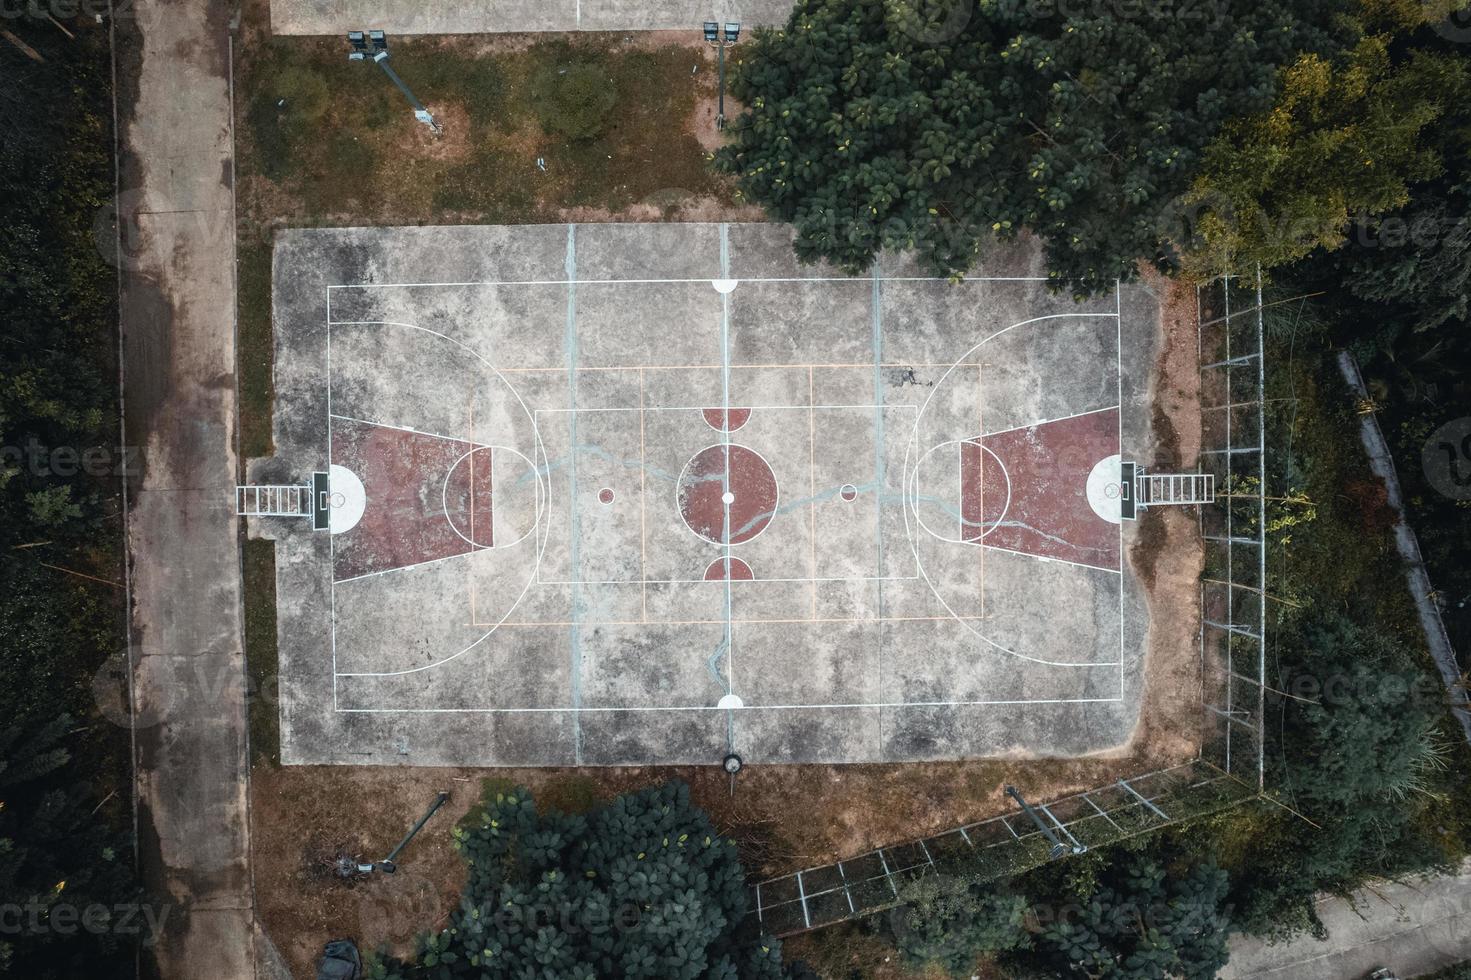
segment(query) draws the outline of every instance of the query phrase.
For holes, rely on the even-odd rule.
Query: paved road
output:
[[[144,447],[144,474],[132,484],[128,535],[131,581],[140,843],[145,882],[168,897],[172,906],[156,954],[164,980],[254,977],[253,900],[249,863],[246,727],[239,557],[230,490],[235,480],[235,437],[232,140],[228,68],[228,5],[220,0],[137,0],[116,22],[120,159],[118,216],[123,238],[122,316],[126,429],[130,444]]]
[[[1372,892],[1360,892],[1354,904],[1338,898],[1320,901],[1319,914],[1330,931],[1326,943],[1307,936],[1275,947],[1241,937],[1231,943],[1231,961],[1220,975],[1224,980],[1356,980],[1380,966],[1391,967],[1401,977],[1419,976],[1471,958],[1471,861],[1464,863],[1459,876],[1422,879],[1403,885],[1387,885]]]
[[[425,34],[551,31],[633,31],[672,30],[697,31],[706,20],[736,21],[748,26],[784,23],[792,8],[792,0],[271,0],[272,32],[297,35],[343,34],[348,30],[378,28],[393,34]]]

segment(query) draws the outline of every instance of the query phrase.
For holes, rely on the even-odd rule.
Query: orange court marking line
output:
[[[640,433],[640,498],[641,592],[642,620],[647,623],[647,586],[646,527],[645,509],[646,489],[645,406],[645,376],[643,368],[639,368],[639,411]]]
[[[874,362],[860,363],[822,363],[792,362],[779,363],[730,364],[732,370],[749,369],[753,370],[798,369],[858,369],[873,370]],[[724,366],[718,363],[706,364],[660,365],[639,365],[578,366],[577,371],[625,371],[662,370],[668,371],[691,370],[721,370]],[[879,368],[903,368],[916,367],[947,368],[972,363],[963,360],[958,362],[880,362]],[[567,367],[503,367],[498,365],[496,369],[502,373],[548,373],[565,372]]]
[[[618,627],[645,626],[724,625],[728,622],[737,625],[791,625],[817,623],[822,624],[878,624],[900,622],[980,621],[980,616],[928,616],[920,617],[785,619],[757,619],[659,620],[648,622],[633,620],[582,621],[578,624],[569,621],[488,623],[474,622],[466,623],[466,627],[523,628],[565,628],[577,625],[614,626]]]

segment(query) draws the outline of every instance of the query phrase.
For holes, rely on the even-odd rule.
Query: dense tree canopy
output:
[[[0,731],[0,885],[0,909],[4,909],[3,933],[0,937],[0,972],[40,980],[109,975],[97,964],[106,962],[122,943],[134,938],[145,922],[136,913],[139,897],[133,881],[130,849],[125,836],[104,826],[95,817],[96,802],[90,789],[66,772],[71,755],[61,742],[75,722],[65,714],[40,727],[11,726]]]
[[[1279,68],[1306,51],[1331,51],[1344,37],[1333,0],[1228,0],[1203,7],[1139,4],[1124,17],[1105,5],[1064,14],[1047,5],[988,0],[960,19],[948,0],[802,0],[783,30],[759,34],[738,68],[734,91],[749,106],[717,160],[738,178],[745,194],[797,227],[796,251],[805,260],[827,259],[850,271],[864,269],[882,249],[915,248],[938,274],[964,274],[992,236],[1007,239],[1027,229],[1042,237],[1051,273],[1086,291],[1133,274],[1138,257],[1166,259],[1167,242],[1188,238],[1192,221],[1185,195],[1205,147],[1231,117],[1271,106]]]
[[[1202,276],[1224,271],[1250,273],[1257,265],[1268,270],[1304,258],[1316,248],[1333,250],[1345,243],[1352,220],[1382,214],[1409,202],[1411,185],[1440,175],[1444,162],[1425,132],[1467,94],[1468,71],[1462,57],[1414,50],[1394,59],[1387,35],[1363,37],[1338,65],[1315,54],[1304,55],[1282,73],[1282,91],[1271,109],[1233,121],[1209,147],[1189,198],[1201,207],[1199,251],[1189,259]]]
[[[102,259],[109,229],[105,214],[113,190],[110,61],[106,28],[76,23],[69,34],[39,16],[8,19],[0,48],[0,261],[0,555],[0,776],[0,928],[0,972],[27,978],[132,976],[134,956],[117,945],[139,938],[127,824],[127,739],[124,730],[96,718],[90,682],[105,658],[120,648],[121,592],[108,583],[119,575],[120,526],[112,502],[121,461],[116,424],[116,271]]]
[[[1229,884],[1225,872],[1209,865],[1197,865],[1182,876],[1171,878],[1158,865],[1143,861],[1109,867],[1105,881],[1074,907],[1063,907],[1037,936],[1037,954],[1061,974],[1122,980],[1150,980],[1173,976],[1189,980],[1211,980],[1227,962],[1229,921],[1223,906]]]
[[[745,915],[747,901],[743,872],[732,843],[720,837],[705,814],[690,803],[686,785],[677,783],[626,795],[584,817],[538,811],[526,790],[496,793],[485,801],[484,812],[455,831],[457,843],[470,868],[461,905],[446,930],[425,937],[412,963],[379,963],[378,977],[507,978],[518,980],[601,980],[638,977],[665,980],[783,980],[780,944],[762,937]]]

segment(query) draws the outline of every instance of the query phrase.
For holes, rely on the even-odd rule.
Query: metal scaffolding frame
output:
[[[902,906],[906,886],[927,875],[948,874],[979,881],[1011,876],[1048,862],[1052,844],[1024,813],[1015,812],[972,823],[935,836],[875,850],[835,864],[810,868],[748,886],[750,908],[766,933],[786,936]],[[1253,788],[1202,759],[1033,806],[1081,851],[1108,845],[1186,819],[1224,810],[1256,795]]]
[[[1201,755],[1224,771],[1255,786],[1258,794],[1265,789],[1263,722],[1266,686],[1266,500],[1268,493],[1266,467],[1264,329],[1260,275],[1250,281],[1224,276],[1197,289],[1202,431],[1202,469],[1213,474],[1220,489],[1217,507],[1200,509],[1200,523],[1206,558],[1200,593],[1202,699],[1207,727]]]
[[[1264,331],[1260,274],[1250,283],[1228,276],[1198,287],[1198,356],[1202,410],[1201,471],[1210,474],[1219,490],[1212,503],[1200,505],[1200,528],[1206,554],[1200,587],[1201,749],[1195,760],[1031,807],[1074,843],[1074,854],[1220,811],[1261,796],[1265,789],[1264,721],[1266,682],[1266,465]],[[809,868],[749,886],[750,909],[767,933],[781,937],[902,906],[905,886],[929,874],[946,874],[984,881],[1018,874],[1050,861],[1054,842],[1019,810],[825,866]]]

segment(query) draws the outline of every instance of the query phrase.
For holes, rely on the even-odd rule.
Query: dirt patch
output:
[[[402,951],[415,933],[442,922],[456,904],[464,879],[463,865],[451,845],[450,830],[477,801],[482,778],[503,779],[531,788],[540,805],[580,810],[625,792],[679,778],[690,783],[692,798],[736,844],[751,875],[766,876],[846,858],[874,848],[908,840],[1011,809],[1002,785],[1013,782],[1031,798],[1051,799],[1153,768],[1157,761],[1131,754],[1115,758],[1018,762],[994,760],[933,764],[749,767],[739,778],[733,795],[728,777],[716,767],[523,770],[321,767],[259,768],[252,783],[257,905],[262,924],[298,976],[309,976],[313,959],[327,939],[350,935],[368,949],[385,944]],[[404,854],[398,875],[343,882],[322,870],[340,850],[369,860],[380,858],[397,842],[441,789],[452,797]],[[1152,750],[1177,747],[1151,738],[1142,742]]]
[[[1141,514],[1136,539],[1129,555],[1131,565],[1145,589],[1150,622],[1139,724],[1127,751],[1142,758],[1184,760],[1198,753],[1201,735],[1200,710],[1201,670],[1199,651],[1199,585],[1204,566],[1204,550],[1195,509],[1159,508]],[[1152,415],[1155,441],[1154,468],[1185,473],[1198,466],[1201,448],[1200,381],[1198,350],[1198,317],[1194,287],[1145,269],[1142,278],[1160,299],[1159,350],[1152,382]]]
[[[1148,266],[1141,266],[1141,280],[1160,298],[1161,316],[1160,350],[1154,378],[1152,420],[1156,445],[1152,468],[1174,472],[1188,471],[1196,466],[1201,448],[1201,403],[1196,298],[1194,285],[1166,278]]]

